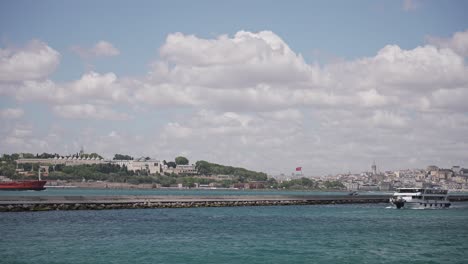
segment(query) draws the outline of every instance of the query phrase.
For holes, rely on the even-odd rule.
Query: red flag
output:
[[[302,171],[302,167],[296,167],[296,171]]]

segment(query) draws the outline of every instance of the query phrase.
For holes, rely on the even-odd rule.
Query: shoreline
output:
[[[253,188],[250,189],[218,187],[197,187],[199,188],[191,187],[163,187],[156,184],[136,184],[113,182],[76,182],[70,181],[72,182],[61,183],[58,185],[45,185],[45,188],[69,188],[92,189],[108,189],[131,190],[216,190],[249,191],[266,191],[264,192],[273,191],[280,191],[303,192],[332,192],[341,193],[352,192],[347,190],[327,189],[282,189],[260,188],[259,189]],[[376,193],[384,193],[387,191],[379,191]],[[367,192],[366,190],[361,192]],[[51,182],[56,182],[54,181],[48,181]]]

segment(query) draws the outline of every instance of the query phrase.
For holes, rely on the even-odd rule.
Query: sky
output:
[[[20,1],[0,1],[0,153],[20,152],[74,154],[83,147],[86,153],[96,152],[110,159],[116,153],[170,160],[179,155],[186,156],[192,163],[203,160],[277,174],[289,174],[301,165],[304,175],[312,176],[368,171],[375,160],[379,171],[419,168],[435,165],[446,168],[456,165],[468,167],[468,1],[423,1],[411,0],[365,1],[128,1]]]

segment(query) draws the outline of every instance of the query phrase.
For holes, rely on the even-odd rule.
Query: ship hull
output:
[[[14,191],[33,190],[39,191],[45,189],[44,185],[45,185],[47,181],[43,180],[38,180],[36,181],[20,181],[4,182],[0,182],[0,191]]]
[[[406,201],[399,199],[400,200],[395,200],[397,199],[389,201],[398,209],[404,209],[402,208],[411,209],[440,209],[449,208],[451,204],[448,200],[442,201],[434,201],[436,200],[430,201],[418,200]]]
[[[407,202],[405,203],[400,205],[400,204],[393,203],[396,208],[399,209],[404,209],[402,208],[411,209],[445,209],[450,207],[451,203],[447,202],[443,203],[417,203]]]

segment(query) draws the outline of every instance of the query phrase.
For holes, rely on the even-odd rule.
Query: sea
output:
[[[468,263],[468,202],[458,202],[448,209],[434,210],[396,210],[385,203],[374,204],[320,205],[286,206],[159,209],[137,209],[90,211],[0,212],[0,263],[41,263],[237,263],[448,263]],[[27,195],[50,194],[63,195],[63,193],[88,194],[115,193],[108,190],[79,190],[75,189],[38,192],[22,192]],[[124,195],[149,194],[140,190],[126,190]],[[206,195],[207,190],[195,194]],[[186,194],[178,190],[177,195]],[[187,195],[195,195],[188,190]],[[251,195],[257,192],[245,192]]]

